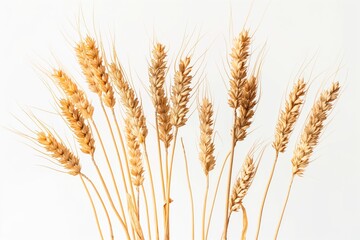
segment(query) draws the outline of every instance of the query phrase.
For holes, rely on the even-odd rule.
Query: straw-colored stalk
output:
[[[223,239],[227,239],[228,218],[229,212],[229,203],[231,182],[235,148],[237,142],[243,140],[246,136],[246,131],[251,122],[250,120],[254,113],[253,109],[256,103],[255,96],[256,98],[257,84],[257,77],[253,76],[247,79],[248,66],[247,65],[250,53],[249,52],[251,38],[248,31],[243,30],[234,41],[232,50],[230,56],[231,57],[230,70],[231,75],[230,82],[229,98],[228,101],[230,107],[234,109],[234,123],[232,131],[231,151],[230,162],[227,185],[225,210],[224,229]]]
[[[193,77],[191,73],[193,67],[190,65],[191,59],[190,55],[179,61],[179,65],[174,77],[174,81],[171,92],[171,102],[172,104],[170,112],[170,122],[174,129],[173,145],[170,158],[170,162],[168,172],[168,178],[166,184],[166,192],[165,219],[165,228],[164,239],[167,240],[170,238],[170,192],[171,186],[172,170],[176,145],[177,136],[179,128],[185,125],[187,120],[187,113],[189,112],[189,108],[188,104],[190,99],[190,94],[192,89],[191,84]]]
[[[171,132],[172,128],[170,121],[170,109],[168,97],[165,94],[165,87],[164,87],[166,72],[166,57],[165,46],[159,43],[154,45],[152,52],[151,64],[149,66],[148,76],[149,74],[150,90],[151,97],[155,110],[155,126],[156,130],[159,159],[160,170],[162,189],[164,203],[166,201],[165,192],[165,181],[163,167],[163,161],[161,151],[160,141],[162,141],[167,152],[167,150],[173,137]],[[168,179],[166,166],[166,169],[166,175]]]
[[[272,145],[276,152],[275,158],[269,178],[266,186],[265,191],[260,209],[257,231],[256,235],[256,239],[258,239],[260,231],[263,211],[270,185],[273,177],[277,162],[279,154],[285,152],[290,136],[293,130],[295,124],[300,114],[302,105],[303,105],[305,95],[307,90],[306,85],[303,79],[299,79],[294,85],[292,90],[289,95],[287,101],[286,99],[285,107],[280,113],[276,127],[275,135],[275,139]]]
[[[300,140],[296,146],[291,161],[293,166],[292,169],[292,175],[291,179],[284,204],[279,222],[276,231],[274,239],[277,239],[282,220],[284,214],[291,190],[291,189],[295,176],[302,176],[305,170],[309,163],[309,161],[315,147],[318,143],[321,134],[324,127],[324,123],[327,118],[328,114],[331,110],[334,102],[337,98],[339,94],[340,87],[339,82],[334,82],[329,89],[323,91],[318,100],[314,104],[311,111],[306,124],[301,135]]]

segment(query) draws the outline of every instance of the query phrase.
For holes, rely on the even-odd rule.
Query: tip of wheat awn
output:
[[[315,147],[318,143],[320,136],[324,126],[324,122],[327,118],[329,111],[333,108],[333,103],[337,98],[339,94],[340,87],[339,82],[334,82],[329,89],[323,91],[320,96],[314,104],[311,111],[308,119],[301,136],[300,140],[295,149],[293,156],[291,160],[293,167],[293,174],[295,175],[302,176],[304,172],[306,167],[308,166],[310,157]]]

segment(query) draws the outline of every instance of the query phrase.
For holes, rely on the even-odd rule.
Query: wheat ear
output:
[[[170,224],[169,220],[170,214],[169,210],[170,208],[170,195],[172,171],[175,150],[178,131],[180,127],[185,125],[187,120],[187,116],[186,116],[189,111],[188,103],[190,98],[191,88],[191,84],[193,77],[191,74],[192,68],[190,64],[191,60],[190,56],[181,59],[174,77],[174,81],[171,92],[171,102],[172,104],[170,112],[170,124],[176,129],[174,130],[173,145],[171,155],[170,164],[165,164],[170,168],[165,170],[168,171],[168,177],[166,185],[166,194],[165,219],[165,228],[164,239],[167,240],[170,238]]]
[[[166,56],[165,46],[159,43],[158,43],[153,46],[151,62],[148,72],[150,85],[150,92],[152,100],[155,110],[155,119],[159,159],[161,179],[162,185],[162,190],[164,202],[166,201],[165,192],[165,182],[163,170],[163,165],[160,142],[161,141],[163,142],[167,152],[167,150],[173,137],[171,132],[172,128],[170,121],[170,110],[169,101],[165,93],[165,87],[164,87],[166,71]],[[166,172],[167,174],[167,167]]]
[[[213,110],[212,103],[205,97],[202,101],[199,111],[200,131],[200,140],[199,147],[200,149],[199,158],[203,168],[203,170],[206,176],[206,186],[204,200],[203,208],[202,225],[202,239],[205,240],[205,222],[206,212],[207,200],[209,185],[209,172],[214,169],[215,163],[214,151],[213,134]]]
[[[308,166],[310,157],[315,147],[318,143],[321,133],[324,127],[324,122],[327,118],[328,114],[333,107],[333,103],[337,98],[339,94],[340,88],[339,82],[334,82],[329,89],[322,92],[319,98],[314,104],[312,108],[306,124],[301,135],[300,140],[296,146],[293,156],[291,160],[293,166],[292,171],[292,176],[289,185],[285,201],[279,221],[277,227],[274,239],[276,240],[279,233],[280,228],[290,194],[293,183],[295,176],[302,176],[307,166]]]
[[[68,99],[61,99],[60,102],[60,107],[62,111],[63,116],[65,117],[70,127],[74,133],[80,146],[80,150],[86,154],[90,154],[93,158],[95,150],[94,140],[91,132],[89,127],[86,123],[79,110],[75,108],[74,104]]]
[[[231,75],[230,84],[229,97],[228,102],[230,107],[236,109],[240,107],[242,90],[245,80],[247,76],[247,60],[248,62],[250,43],[251,39],[247,30],[243,30],[239,35],[234,41],[232,50],[230,55],[231,59],[230,67]]]
[[[258,239],[260,231],[263,211],[266,199],[276,166],[278,158],[280,152],[285,152],[291,133],[296,122],[300,114],[302,105],[303,105],[305,95],[307,90],[306,85],[303,79],[299,79],[294,85],[292,90],[289,95],[287,101],[286,99],[285,107],[280,113],[276,127],[275,135],[275,139],[272,144],[272,145],[276,152],[275,158],[269,178],[266,186],[264,195],[260,209],[257,231],[256,236],[256,240]]]
[[[252,76],[246,81],[248,69],[247,63],[250,55],[249,51],[251,39],[248,30],[243,30],[234,41],[232,50],[230,55],[231,59],[230,71],[231,75],[230,82],[230,86],[228,103],[230,107],[234,109],[234,122],[232,132],[232,137],[230,162],[227,185],[225,211],[223,239],[227,239],[227,234],[229,210],[229,205],[231,182],[235,148],[237,141],[243,140],[246,136],[246,130],[249,126],[251,122],[250,120],[253,114],[253,108],[256,103],[256,99],[251,97],[256,96],[257,78],[258,77]],[[255,93],[251,91],[255,89]],[[248,92],[244,89],[246,88]]]
[[[94,108],[90,102],[88,100],[86,95],[84,91],[80,90],[77,85],[64,71],[60,69],[58,70],[54,69],[52,76],[55,78],[58,85],[64,92],[69,99],[73,102],[76,107],[81,113],[84,118],[87,119],[91,118],[93,116]]]

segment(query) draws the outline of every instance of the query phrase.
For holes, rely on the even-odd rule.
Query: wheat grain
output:
[[[214,149],[215,147],[213,141],[213,110],[212,103],[205,97],[202,101],[199,111],[200,129],[200,141],[199,145],[200,149],[199,158],[201,162],[205,175],[208,175],[209,172],[214,169],[215,165]]]
[[[73,103],[68,99],[61,99],[60,102],[60,107],[62,111],[63,116],[65,117],[70,127],[74,133],[80,145],[80,150],[86,154],[90,154],[92,156],[94,155],[95,147],[94,142],[95,142],[89,127],[85,122],[84,119],[78,109],[76,109]]]
[[[244,30],[239,34],[239,37],[234,39],[233,46],[230,56],[231,58],[231,64],[230,69],[231,75],[230,84],[229,97],[228,102],[230,107],[236,109],[241,106],[241,98],[242,90],[247,74],[247,63],[249,55],[249,51],[250,43],[251,39],[248,31]]]
[[[60,164],[62,164],[64,168],[68,170],[69,175],[78,175],[81,171],[81,167],[79,162],[79,158],[72,153],[62,142],[57,140],[50,132],[40,132],[38,133],[37,134],[37,141],[42,145],[52,158],[58,160]]]
[[[295,175],[302,176],[306,167],[307,167],[309,163],[309,159],[312,153],[314,148],[318,143],[319,138],[321,133],[324,126],[324,121],[326,120],[328,113],[333,107],[333,103],[337,98],[339,94],[340,87],[339,82],[334,82],[329,89],[322,92],[319,98],[315,103],[312,108],[310,115],[303,131],[301,135],[300,141],[297,145],[294,152],[293,156],[291,160],[293,167],[293,174]]]
[[[285,109],[281,111],[278,121],[276,126],[275,139],[272,145],[274,149],[278,152],[285,152],[289,139],[289,137],[293,129],[295,123],[300,115],[301,107],[303,103],[303,99],[306,93],[306,85],[303,79],[299,79],[294,85],[292,91],[291,91],[285,104]]]

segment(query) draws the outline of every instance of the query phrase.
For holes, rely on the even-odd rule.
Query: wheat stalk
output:
[[[312,155],[314,148],[318,143],[320,136],[324,126],[324,122],[327,118],[329,112],[333,108],[333,103],[337,98],[339,94],[340,88],[339,82],[334,82],[329,89],[323,91],[318,100],[314,104],[311,110],[309,117],[301,135],[300,141],[297,144],[291,160],[293,166],[292,171],[292,176],[289,185],[285,201],[279,221],[277,227],[274,239],[277,239],[281,224],[285,211],[295,176],[302,176],[305,170],[309,163],[310,156]]]
[[[199,147],[200,149],[199,158],[203,168],[203,170],[206,176],[206,186],[204,200],[203,208],[202,227],[202,239],[205,239],[205,224],[206,210],[207,200],[209,185],[209,172],[214,169],[215,165],[214,149],[215,147],[213,141],[213,110],[212,103],[205,97],[204,97],[200,106],[199,112],[200,132],[200,140]]]
[[[256,239],[258,239],[260,231],[263,211],[266,199],[276,166],[279,154],[280,152],[285,152],[291,133],[296,122],[299,116],[301,111],[301,107],[303,104],[307,89],[306,90],[306,85],[303,79],[299,79],[294,85],[292,90],[289,95],[287,101],[286,99],[285,107],[280,113],[276,127],[275,135],[275,139],[272,144],[272,145],[276,152],[274,161],[270,175],[269,179],[266,186],[264,195],[260,209],[257,231],[256,235]]]

